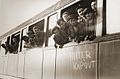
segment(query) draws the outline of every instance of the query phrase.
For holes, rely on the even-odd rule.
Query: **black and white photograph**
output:
[[[120,56],[120,17],[120,0],[0,0],[0,79],[120,79],[120,60],[119,62]]]

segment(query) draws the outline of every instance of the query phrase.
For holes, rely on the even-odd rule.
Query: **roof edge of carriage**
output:
[[[8,36],[15,32],[16,31],[21,29],[27,26],[40,19],[55,11],[65,6],[66,5],[71,3],[72,2],[76,1],[76,0],[61,0],[59,1],[50,7],[41,12],[29,19],[22,23],[16,27],[12,29],[4,34],[0,36],[0,40],[1,40],[7,36]],[[82,0],[78,0],[77,1],[81,1]]]

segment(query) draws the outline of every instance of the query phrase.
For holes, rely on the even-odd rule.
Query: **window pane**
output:
[[[103,14],[103,8],[106,6],[103,6],[103,0],[97,0],[97,19],[96,32],[96,36],[101,36],[102,35],[102,31],[103,27],[107,27],[102,25],[104,24],[102,22],[104,18],[101,16],[103,16],[102,12]],[[105,28],[104,30],[106,30]],[[106,17],[106,16],[105,15],[105,17]]]
[[[57,14],[55,14],[49,17],[49,27],[48,25],[49,29],[53,29],[57,24]],[[50,46],[54,45],[53,35],[49,38],[48,42],[48,46]]]
[[[30,26],[29,26],[27,34],[29,36],[24,38],[28,38],[28,41],[26,41],[26,46],[24,47],[29,48],[42,47],[44,43],[44,34],[45,36],[44,27],[44,19],[40,21]]]
[[[106,8],[107,12],[107,34],[110,34],[120,32],[120,23],[119,21],[120,17],[120,13],[119,15],[120,11],[120,7],[119,0],[114,0],[116,1],[112,0],[107,0],[107,10]]]
[[[21,39],[22,40],[21,44],[22,42],[20,50],[23,51],[27,49],[25,48],[24,47],[25,41],[24,41]],[[25,36],[26,36],[27,28],[26,28],[22,30],[22,37]]]
[[[35,24],[34,23],[33,31],[35,35],[34,40],[37,47],[42,47],[44,43],[44,34],[45,36],[44,27],[44,19],[40,21]]]
[[[6,53],[4,52],[8,53],[9,52],[5,50],[5,47],[4,49],[2,45],[1,49],[1,53],[0,54],[3,55]],[[5,42],[7,41],[6,38],[2,40],[1,45],[3,44],[6,45]]]
[[[56,26],[57,22],[56,24],[57,20],[57,14],[55,14],[49,17],[49,29],[52,29]]]
[[[9,44],[10,53],[17,54],[19,50],[19,45],[20,47],[19,43],[20,45],[20,32],[17,33],[12,35],[11,42],[10,46]]]

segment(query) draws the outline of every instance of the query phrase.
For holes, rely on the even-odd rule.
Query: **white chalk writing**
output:
[[[73,65],[73,70],[77,70],[86,69],[90,69],[95,67],[95,61],[93,60],[94,61],[86,62],[79,62],[78,64],[78,62]]]
[[[73,53],[73,58],[72,56],[73,60],[73,70],[77,70],[88,69],[95,68],[95,59],[94,55],[93,55],[88,51],[83,51],[81,52]]]

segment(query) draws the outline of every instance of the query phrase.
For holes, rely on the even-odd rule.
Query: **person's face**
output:
[[[88,13],[85,15],[87,17],[85,18],[89,20],[92,19],[92,13]]]
[[[98,9],[97,8],[96,2],[92,2],[91,4],[91,8],[94,10]]]
[[[76,25],[77,23],[77,19],[70,19],[69,22],[71,25]]]
[[[83,15],[83,8],[79,8],[77,11],[77,12],[79,16],[82,15]]]
[[[26,42],[28,42],[29,38],[25,37],[23,40]]]
[[[34,33],[39,33],[40,32],[39,28],[35,27],[36,28],[33,28]]]
[[[59,30],[57,29],[55,29],[53,33],[55,34],[58,33]]]
[[[34,34],[30,34],[28,35],[30,38],[34,38]]]
[[[62,21],[61,20],[60,25],[64,25],[63,26],[66,24],[64,23],[66,22]]]
[[[18,40],[15,38],[13,38],[12,41],[15,42]]]
[[[71,15],[65,14],[63,14],[62,17],[65,22],[67,22],[69,20],[70,16]]]

